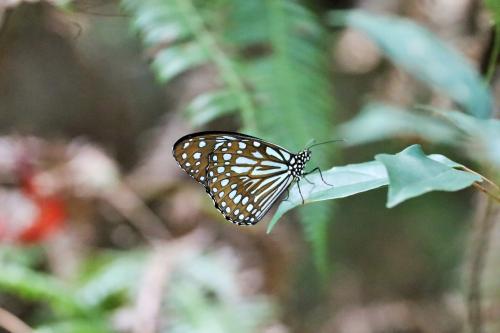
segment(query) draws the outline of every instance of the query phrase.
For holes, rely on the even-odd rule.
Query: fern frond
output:
[[[228,40],[236,44],[241,49],[270,49],[263,55],[244,62],[245,76],[255,90],[255,96],[258,104],[257,123],[258,135],[293,150],[301,150],[310,139],[327,140],[331,138],[333,106],[332,89],[329,78],[327,43],[326,34],[315,16],[296,1],[288,0],[256,0],[250,1],[241,0],[233,2]],[[301,220],[304,226],[307,238],[312,242],[315,250],[317,263],[326,263],[326,229],[332,214],[324,203],[313,207],[304,207],[301,212]],[[323,167],[327,166],[333,155],[332,150],[314,150],[311,165]]]
[[[180,74],[204,64],[213,64],[217,69],[220,77],[223,82],[222,93],[230,96],[237,108],[228,108],[219,109],[217,102],[211,106],[218,110],[213,114],[218,115],[239,109],[245,126],[249,128],[255,128],[255,112],[250,95],[246,90],[237,70],[227,53],[218,43],[216,35],[209,29],[209,25],[205,20],[201,10],[194,6],[191,0],[122,0],[123,6],[132,15],[134,28],[142,34],[144,43],[147,47],[155,49],[162,48],[154,57],[153,66],[161,82],[167,82]],[[213,118],[204,116],[209,120]],[[199,118],[197,124],[201,124]]]

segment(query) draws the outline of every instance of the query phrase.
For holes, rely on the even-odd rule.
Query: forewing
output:
[[[173,145],[173,154],[180,167],[187,173],[197,181],[201,183],[206,187],[206,172],[209,160],[209,154],[213,152],[215,147],[219,143],[227,141],[222,134],[208,133],[202,133],[204,132],[187,135],[181,138]]]
[[[257,224],[281,195],[289,186],[293,180],[289,166],[289,161],[294,155],[279,147],[252,137],[241,137],[236,140],[227,140],[214,145],[214,151],[209,155],[210,161],[207,165],[206,175],[207,179],[207,191],[214,201],[216,208],[230,221],[237,224]]]

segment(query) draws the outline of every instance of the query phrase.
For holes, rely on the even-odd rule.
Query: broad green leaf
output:
[[[412,145],[396,155],[382,154],[376,155],[375,159],[384,164],[388,174],[389,180],[389,186],[387,207],[391,208],[404,201],[431,191],[456,191],[472,185],[475,181],[481,181],[480,176],[467,172],[455,169],[449,166],[434,160],[426,156],[419,145]]]
[[[306,177],[311,181],[312,185],[306,181],[300,181],[300,189],[304,198],[304,203],[341,198],[387,185],[387,174],[383,165],[376,161],[354,164],[340,167],[334,167],[329,170],[322,172],[323,178],[330,185],[324,184],[318,172]],[[281,202],[268,227],[268,232],[270,232],[279,219],[288,211],[298,206],[302,205],[302,198],[299,192],[297,184],[289,189],[289,195],[287,200]]]
[[[387,185],[388,185],[391,178],[391,173],[387,173],[386,164],[378,160],[357,164],[353,164],[339,167],[335,167],[322,172],[324,183],[321,176],[318,172],[305,177],[312,183],[310,183],[305,180],[300,181],[301,196],[297,184],[290,188],[288,200],[282,201],[270,222],[267,231],[270,232],[277,222],[285,213],[294,208],[302,205],[302,196],[304,199],[304,204],[326,200],[343,198]],[[393,162],[390,166],[390,172],[393,172],[393,165],[405,167],[412,160],[416,165],[418,161],[425,166],[431,165],[432,166],[439,165],[440,168],[444,168],[451,173],[450,179],[455,182],[463,177],[472,177],[472,182],[480,180],[479,176],[465,172],[452,169],[462,166],[461,165],[440,154],[433,154],[426,157],[421,151],[419,145],[414,145],[395,155],[384,155],[383,160],[385,156],[394,157]],[[413,171],[404,169],[404,170],[397,174],[410,173]],[[430,174],[432,171],[425,168],[419,170]],[[415,165],[408,165],[409,169],[415,167]],[[434,190],[439,190],[439,188],[432,188],[427,191]],[[394,206],[390,198],[390,207]],[[403,183],[402,185],[415,185],[411,184]],[[432,182],[429,186],[433,187]],[[410,198],[410,195],[404,199]],[[457,171],[456,175],[453,171]],[[419,157],[412,157],[414,155]]]
[[[333,12],[330,17],[330,22],[335,25],[342,23],[360,30],[369,36],[390,59],[416,77],[426,83],[444,92],[461,105],[470,113],[476,117],[483,118],[489,118],[492,112],[492,99],[489,89],[475,69],[456,51],[439,39],[431,32],[410,20],[373,14],[362,11],[349,11],[347,12]]]
[[[457,130],[439,118],[399,108],[389,105],[381,103],[372,103],[365,106],[357,116],[341,125],[339,131],[340,135],[345,141],[345,145],[349,146],[363,144],[376,141],[398,137],[419,137],[433,142],[437,142],[449,144],[455,144],[458,140],[459,134]]]
[[[229,91],[225,90],[220,90],[206,93],[195,97],[185,110],[185,113],[191,124],[195,126],[202,126],[220,116],[236,111],[238,106],[233,94]]]

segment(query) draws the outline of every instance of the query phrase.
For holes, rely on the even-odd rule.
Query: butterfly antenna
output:
[[[336,140],[332,140],[316,143],[311,145],[306,148],[309,149],[315,146],[331,143],[335,142],[344,141],[344,142],[347,140],[343,139],[334,139]]]

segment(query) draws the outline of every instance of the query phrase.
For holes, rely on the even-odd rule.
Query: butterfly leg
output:
[[[310,174],[316,171],[318,171],[320,175],[320,177],[324,184],[331,186],[335,186],[334,185],[327,183],[324,179],[322,175],[321,169],[318,167],[315,168],[308,172],[303,175],[306,180],[305,176]]]
[[[286,196],[283,200],[283,201],[287,201],[289,197],[289,189],[287,189],[286,192]]]
[[[297,181],[297,185],[299,192],[300,195],[302,200],[302,205],[304,205],[305,201],[304,203],[304,199],[300,188],[300,177]]]

